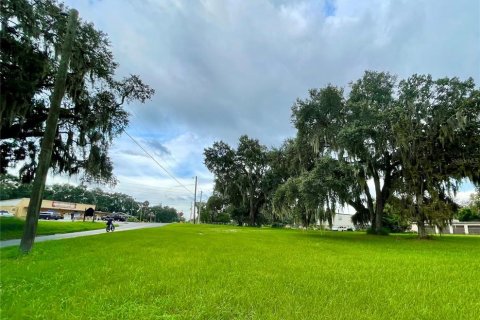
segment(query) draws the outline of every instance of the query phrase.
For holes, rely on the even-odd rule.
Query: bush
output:
[[[400,233],[407,231],[410,228],[411,224],[407,219],[397,214],[390,213],[392,214],[388,214],[383,217],[383,224],[385,227],[389,232]]]
[[[372,235],[380,235],[385,236],[389,235],[390,231],[388,228],[383,227],[378,230],[375,230],[371,227],[367,229],[366,233]]]
[[[137,217],[131,216],[132,217],[128,217],[127,222],[137,222],[139,221]]]
[[[222,223],[230,223],[231,219],[230,215],[227,213],[223,212],[218,214],[215,220],[215,222]]]
[[[276,222],[272,223],[271,227],[274,228],[284,228],[285,226],[283,223],[279,222]]]
[[[459,210],[457,214],[459,221],[475,221],[480,220],[480,214],[468,207],[467,207]]]

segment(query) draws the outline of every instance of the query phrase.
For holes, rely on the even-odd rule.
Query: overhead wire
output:
[[[123,131],[144,153],[148,156],[163,170],[173,179],[181,186],[187,191],[190,193],[194,193],[190,190],[183,184],[172,174],[162,165],[137,141],[124,129]]]
[[[130,106],[126,105],[125,108],[129,113],[129,114],[133,115],[136,119],[135,121],[139,122],[139,123],[143,128],[147,128],[146,124],[145,123],[141,117],[139,116],[138,115],[133,108],[130,108]],[[168,157],[172,159],[175,163],[179,163],[179,162],[171,153],[167,153]]]

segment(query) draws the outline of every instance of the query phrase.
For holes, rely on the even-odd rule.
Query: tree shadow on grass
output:
[[[402,233],[404,234],[397,233],[386,235],[373,235],[362,232],[356,232],[316,231],[307,231],[305,232],[298,232],[299,236],[315,239],[319,239],[337,242],[356,243],[382,243],[403,241],[418,242],[447,241],[451,239],[456,242],[463,242],[459,239],[465,239],[465,237],[458,237],[446,235],[432,235],[427,239],[420,239],[415,233]],[[467,238],[465,242],[471,242]]]

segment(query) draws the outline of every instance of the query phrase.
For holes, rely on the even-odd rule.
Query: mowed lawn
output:
[[[38,220],[37,235],[48,235],[55,234],[76,232],[92,230],[105,228],[105,222],[94,222],[96,223],[77,221],[48,221]],[[22,237],[24,225],[24,220],[16,218],[2,217],[0,220],[0,240],[19,239]]]
[[[29,256],[18,257],[16,248],[0,249],[1,265],[1,319],[270,319],[480,319],[480,236],[443,236],[425,242],[408,235],[383,237],[368,236],[362,233],[352,233],[244,228],[225,226],[188,225],[176,224],[160,228],[138,230],[56,241],[37,243]]]

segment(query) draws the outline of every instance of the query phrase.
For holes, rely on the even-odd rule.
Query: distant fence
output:
[[[436,226],[426,226],[427,232],[431,234],[463,234],[480,235],[480,222],[454,222],[452,225],[448,225],[441,229]],[[418,232],[418,228],[416,224],[412,224],[412,231]]]

